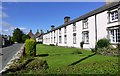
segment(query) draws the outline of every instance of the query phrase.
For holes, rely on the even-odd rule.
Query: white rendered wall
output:
[[[107,38],[107,29],[106,31],[107,27],[106,29],[108,21],[107,17],[108,17],[107,11],[97,14],[97,42],[99,39],[106,38]]]

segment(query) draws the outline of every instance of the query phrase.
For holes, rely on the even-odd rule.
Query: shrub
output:
[[[81,43],[80,41],[80,47],[83,48],[84,42],[83,40]]]
[[[104,38],[105,39],[100,39],[97,43],[96,48],[104,48],[109,46],[110,44],[109,40]]]
[[[36,43],[34,39],[27,39],[25,42],[25,54],[29,56],[36,56]]]
[[[48,67],[47,61],[46,60],[38,59],[37,58],[31,62],[28,64],[27,64],[25,68],[27,69],[34,70],[47,69]]]
[[[28,35],[24,34],[22,36],[22,42],[26,42],[24,41],[29,38]]]
[[[50,46],[56,46],[54,44],[50,44]]]
[[[120,49],[120,43],[118,43],[117,48],[119,51]]]

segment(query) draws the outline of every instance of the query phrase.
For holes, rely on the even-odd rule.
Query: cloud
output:
[[[2,24],[2,28],[5,28],[11,30],[15,30],[13,29],[17,28],[8,23],[3,21]]]
[[[2,24],[2,29],[1,30],[2,34],[11,35],[13,31],[15,28],[15,27],[8,23],[3,21]]]
[[[9,17],[6,13],[2,11],[1,13],[0,11],[0,18],[5,18]]]
[[[0,18],[5,18],[9,16],[2,10],[5,9],[4,7],[0,6]]]
[[[18,28],[24,32],[26,35],[28,33],[28,29],[24,27],[18,27],[14,26],[9,23],[5,22],[2,22],[2,30],[1,30],[3,34],[12,35],[12,34],[14,30],[14,29]]]
[[[23,27],[17,27],[24,32],[26,35],[29,31],[27,28]]]
[[[4,12],[2,12],[2,17],[5,18],[9,16]]]

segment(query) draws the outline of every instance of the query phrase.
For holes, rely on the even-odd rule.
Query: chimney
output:
[[[66,23],[70,21],[70,17],[69,16],[65,16],[67,17],[64,17],[64,23]]]
[[[32,30],[29,31],[32,32]]]
[[[43,33],[43,30],[40,30],[40,33]]]
[[[55,27],[53,24],[51,27],[51,29],[52,31]]]

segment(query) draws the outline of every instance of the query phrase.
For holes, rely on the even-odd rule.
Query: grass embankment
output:
[[[56,46],[51,46],[38,44],[36,47],[37,53],[37,57],[35,58],[39,59],[43,59],[47,61],[49,68],[45,70],[45,69],[40,70],[42,69],[33,70],[33,69],[17,71],[16,73],[20,73],[35,74],[114,74],[118,73],[118,57],[109,56],[97,55],[93,55],[91,54],[94,54],[90,51],[81,49],[73,48],[68,48]],[[70,65],[71,64],[73,63],[76,62],[74,65]],[[91,55],[92,55],[93,56],[89,56]],[[70,66],[68,66],[69,64]],[[45,55],[47,56],[44,56]]]

